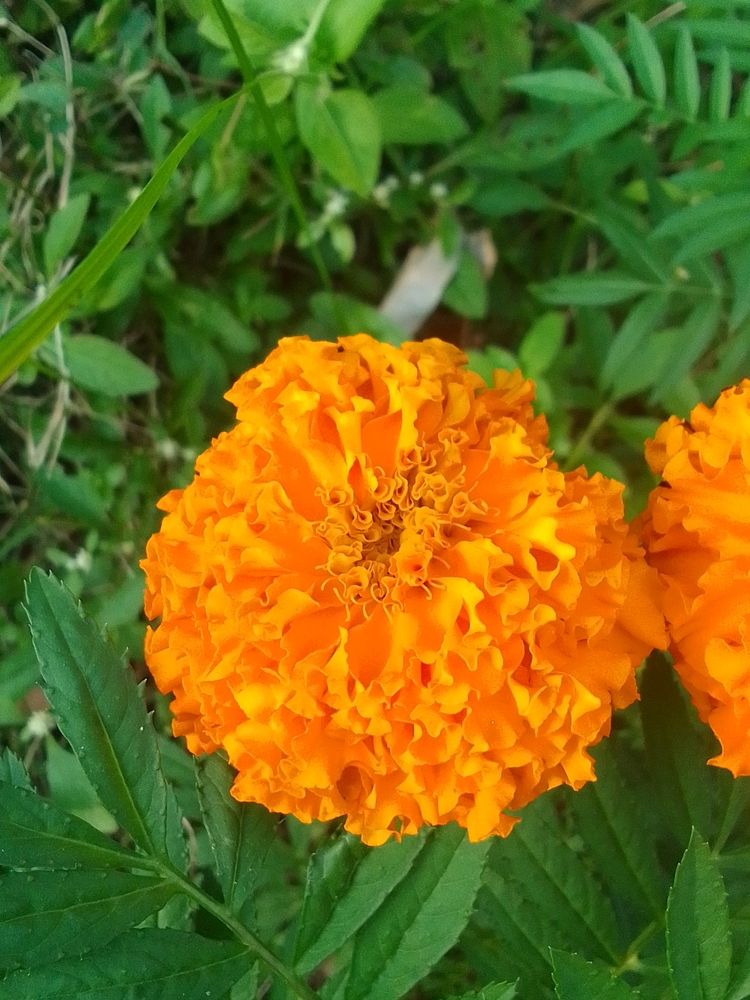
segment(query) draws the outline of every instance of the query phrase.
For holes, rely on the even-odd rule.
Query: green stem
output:
[[[583,432],[573,446],[567,457],[565,465],[569,468],[575,468],[587,451],[596,435],[609,418],[614,410],[614,403],[606,402],[595,411]]]
[[[280,178],[300,227],[307,240],[313,261],[321,281],[328,292],[333,293],[333,284],[316,242],[313,240],[309,224],[298,187],[291,171],[274,119],[238,32],[222,0],[211,0],[212,5],[223,27],[239,65],[243,77],[254,100],[267,135],[271,154]],[[328,2],[321,9],[321,17]]]
[[[638,955],[642,948],[647,943],[659,932],[663,925],[663,918],[657,918],[647,925],[639,935],[632,941],[619,965],[613,971],[613,975],[618,976],[625,972],[630,971],[637,966],[638,960]]]
[[[292,972],[287,966],[232,914],[228,908],[204,892],[176,870],[165,864],[160,864],[159,868],[163,876],[170,881],[183,893],[191,898],[201,907],[221,921],[248,950],[268,966],[273,973],[285,982],[294,995],[302,1000],[318,1000],[317,994]]]

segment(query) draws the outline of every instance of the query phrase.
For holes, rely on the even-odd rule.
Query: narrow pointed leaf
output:
[[[163,879],[110,871],[99,872],[69,871],[8,872],[0,876],[0,897],[3,901],[0,913],[0,968],[11,969],[21,966],[33,966],[103,946],[123,931],[134,927],[163,906],[175,894],[175,888]]]
[[[490,843],[470,844],[463,830],[447,825],[429,832],[409,874],[398,884],[368,922],[361,928],[355,940],[350,973],[345,994],[346,1000],[359,1000],[401,996],[430,970],[434,964],[456,941],[469,919],[481,878]]]
[[[732,97],[732,72],[729,51],[725,48],[721,48],[712,75],[709,91],[708,107],[710,120],[714,122],[724,121],[729,117]]]
[[[166,826],[167,785],[162,772],[154,731],[138,692],[134,678],[95,625],[86,619],[70,593],[53,577],[34,569],[27,584],[27,603],[34,645],[40,664],[48,697],[59,719],[61,728],[103,803],[142,849],[151,854],[168,857]]]
[[[724,1000],[730,979],[732,952],[729,916],[725,887],[717,862],[704,840],[694,831],[687,849],[677,869],[667,908],[667,948],[670,973],[677,1000]]]
[[[600,385],[602,389],[617,391],[618,385],[624,381],[623,376],[633,364],[638,365],[643,345],[659,326],[665,316],[669,299],[667,295],[660,291],[643,297],[631,310],[621,325],[612,341],[600,373]]]
[[[584,23],[578,23],[576,28],[580,40],[592,61],[601,74],[606,84],[619,95],[628,98],[632,96],[633,90],[629,74],[624,64],[614,48],[602,34],[590,26]]]
[[[669,393],[689,375],[691,370],[713,343],[722,315],[722,302],[720,298],[705,297],[693,308],[681,325],[679,338],[667,360],[652,393],[652,400],[656,402],[668,399]]]
[[[517,984],[513,983],[498,983],[489,983],[479,990],[465,993],[458,997],[449,998],[449,1000],[514,1000],[517,996]]]
[[[701,92],[698,66],[691,33],[686,25],[682,25],[678,31],[674,59],[674,90],[675,100],[680,111],[690,120],[694,120],[698,114]]]
[[[22,762],[12,752],[9,748],[5,748],[0,754],[0,781],[5,782],[16,787],[30,789],[31,786],[28,774]]]
[[[0,781],[0,865],[17,869],[60,869],[84,867],[91,868],[125,867],[139,862],[137,856],[123,849],[86,822],[64,812],[29,789]]]
[[[627,30],[631,57],[636,76],[645,96],[660,106],[664,104],[666,93],[666,76],[663,62],[655,42],[649,30],[635,15],[627,13]]]
[[[339,835],[330,843],[324,844],[311,858],[308,867],[303,904],[299,920],[294,954],[296,967],[302,972],[310,971],[354,935],[373,914],[391,892],[408,874],[425,844],[425,834],[406,838],[400,842],[390,842],[376,849],[366,848],[357,837],[344,833]]]
[[[574,69],[558,69],[518,75],[504,80],[504,86],[511,90],[519,91],[535,98],[542,99],[555,103],[561,103],[575,105],[589,105],[611,100],[617,95],[602,80],[583,71]]]
[[[574,954],[568,954],[552,949],[553,973],[557,1000],[637,1000],[639,994],[633,990],[623,980],[614,978],[607,968],[595,965]]]
[[[255,889],[269,851],[275,841],[278,819],[262,806],[252,803],[239,803],[229,794],[234,775],[226,761],[217,753],[197,761],[197,785],[204,821],[216,863],[216,869],[226,905],[237,914]]]
[[[88,954],[83,958],[63,959],[46,966],[14,972],[0,983],[0,1000],[205,1000],[207,996],[220,1000],[251,965],[246,948],[234,942],[209,940],[194,934],[168,930],[142,929],[125,932],[105,947]]]
[[[588,274],[564,275],[543,283],[532,285],[533,293],[543,301],[555,305],[608,305],[624,301],[651,290],[653,284],[621,271],[613,271]]]
[[[708,196],[696,204],[688,205],[669,214],[649,235],[649,239],[658,240],[670,237],[679,238],[682,242],[687,237],[702,232],[706,226],[721,217],[737,218],[750,213],[750,193],[742,190],[721,195]]]
[[[78,266],[42,303],[5,333],[0,339],[0,384],[4,381],[32,352],[70,311],[84,294],[102,277],[140,228],[165,189],[171,177],[184,157],[197,139],[207,131],[219,115],[233,107],[240,97],[238,93],[210,107],[199,120],[176,145],[138,196]]]

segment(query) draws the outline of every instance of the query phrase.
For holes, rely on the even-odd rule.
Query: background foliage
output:
[[[337,831],[280,821],[227,799],[228,775],[219,758],[194,765],[168,736],[167,706],[147,687],[153,733],[131,677],[63,590],[45,576],[33,576],[28,599],[44,688],[20,601],[31,565],[51,568],[143,675],[140,552],[156,522],[155,498],[189,478],[195,455],[232,416],[221,397],[231,381],[290,331],[326,337],[363,328],[392,341],[407,335],[397,309],[378,310],[413,246],[433,244],[437,265],[419,273],[421,332],[459,342],[479,372],[516,365],[535,379],[559,460],[624,479],[630,513],[640,510],[650,484],[642,458],[642,442],[667,412],[682,414],[747,373],[750,354],[750,9],[744,0],[690,0],[674,4],[465,0],[232,0],[226,4],[244,65],[215,3],[35,2],[0,7],[0,324],[8,330],[51,292],[71,294],[67,310],[48,310],[49,337],[0,388],[0,727],[9,752],[0,763],[1,997],[172,997],[304,993],[304,977],[329,997],[517,997],[739,999],[750,996],[748,788],[704,764],[713,751],[663,663],[655,661],[642,676],[642,704],[616,720],[614,737],[598,750],[599,781],[577,795],[552,794],[528,809],[510,839],[472,847],[451,827],[372,852]],[[96,284],[63,282],[130,203],[137,235]],[[195,146],[158,172],[161,198],[144,186],[185,133]],[[255,934],[284,962],[272,979]],[[0,360],[11,358],[12,333],[0,340]],[[242,71],[259,82],[241,91]]]

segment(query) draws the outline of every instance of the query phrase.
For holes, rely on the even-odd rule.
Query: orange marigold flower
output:
[[[283,340],[265,362],[243,375],[226,396],[237,407],[239,423],[198,458],[193,483],[162,498],[166,518],[146,549],[147,615],[161,622],[147,635],[146,659],[161,691],[173,693],[174,728],[195,754],[223,747],[237,772],[233,795],[306,820],[346,816],[346,828],[374,846],[391,836],[455,820],[475,839],[508,832],[514,821],[505,812],[562,783],[578,787],[594,776],[587,748],[608,732],[612,709],[635,699],[634,667],[662,637],[663,623],[654,598],[655,577],[623,520],[620,484],[581,469],[564,475],[550,458],[545,420],[532,414],[533,386],[517,373],[496,372],[492,389],[464,367],[466,358],[457,348],[437,340],[391,347],[359,334],[329,344],[296,337]]]
[[[651,564],[658,570],[664,591],[664,608],[676,667],[703,721],[711,726],[721,745],[721,752],[710,762],[727,768],[737,775],[750,773],[750,379],[724,391],[711,409],[701,403],[693,409],[688,422],[671,416],[646,445],[647,462],[662,481],[652,492],[643,520],[643,535]]]

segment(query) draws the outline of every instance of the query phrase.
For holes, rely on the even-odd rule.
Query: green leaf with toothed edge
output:
[[[197,787],[204,821],[216,863],[217,874],[226,905],[236,914],[240,911],[247,899],[251,897],[269,851],[276,837],[278,819],[260,804],[238,802],[229,794],[234,772],[220,754],[213,754],[196,762]]]
[[[3,901],[0,916],[0,968],[11,969],[21,966],[30,967],[45,963],[52,955],[61,958],[105,945],[123,931],[136,926],[151,914],[163,907],[176,891],[176,887],[159,878],[120,872],[75,870],[63,871],[7,872],[0,876],[0,897]]]
[[[428,971],[457,940],[469,919],[480,884],[491,840],[475,844],[469,843],[463,830],[453,824],[429,831],[409,873],[398,883],[356,936],[345,994],[346,1000],[360,1000],[401,996]]]
[[[161,767],[155,735],[132,674],[92,622],[87,619],[69,591],[52,576],[35,569],[27,582],[27,606],[34,646],[40,664],[45,689],[63,732],[106,808],[146,853],[171,859],[182,839],[167,829],[167,805],[168,789]],[[176,810],[170,809],[172,827],[177,821]]]
[[[552,949],[553,973],[555,985],[555,994],[558,1000],[638,1000],[640,994],[631,988],[623,980],[615,978],[606,967],[598,966],[586,961],[577,955],[566,953]]]
[[[196,934],[167,930],[142,929],[127,931],[101,949],[88,953],[82,961],[79,957],[56,960],[53,964],[13,972],[0,983],[0,1000],[205,1000],[209,996],[218,1000],[226,996],[229,989],[251,967],[251,959],[244,947],[238,943],[206,939]]]

